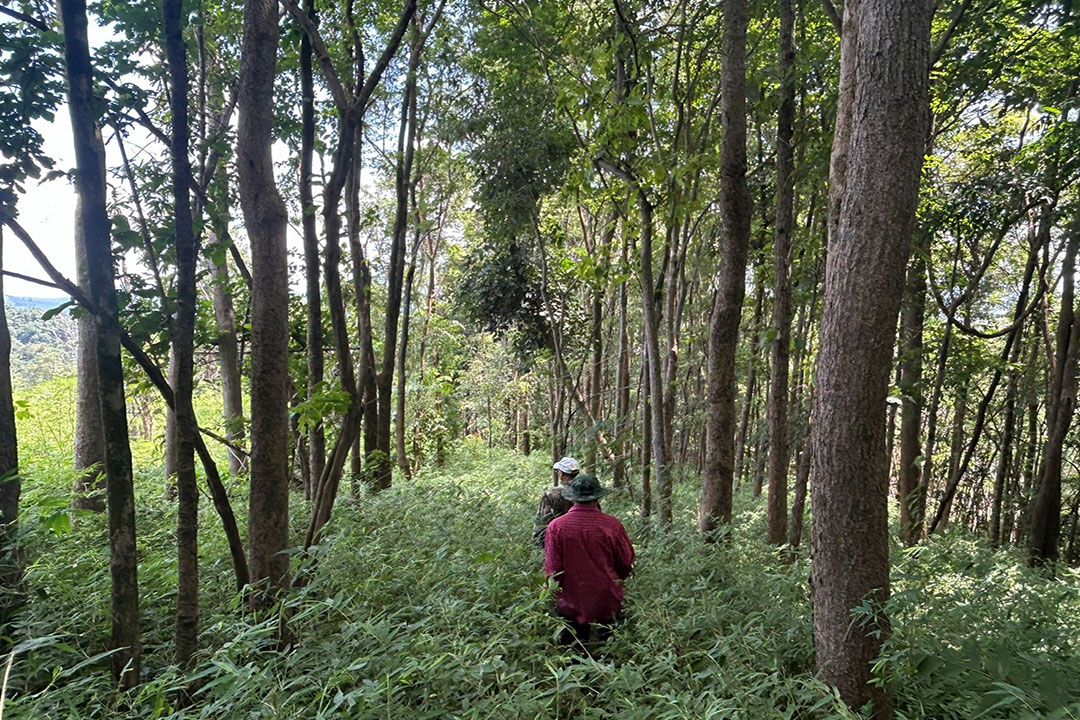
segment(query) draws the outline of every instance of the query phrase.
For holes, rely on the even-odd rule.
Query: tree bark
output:
[[[410,324],[415,272],[418,259],[418,253],[422,237],[419,210],[415,197],[415,183],[411,190],[414,197],[413,204],[415,221],[414,238],[405,279],[405,293],[402,322],[401,345],[397,360],[397,388],[395,412],[395,440],[397,464],[404,478],[411,479],[411,467],[406,448],[406,361],[410,336]],[[516,450],[516,427],[515,429],[514,444]]]
[[[730,524],[732,508],[732,491],[734,470],[735,356],[745,288],[745,273],[750,231],[751,203],[746,178],[746,42],[749,9],[747,0],[730,0],[725,7],[723,26],[723,66],[721,80],[723,131],[721,166],[721,215],[724,229],[721,238],[721,265],[718,289],[710,323],[707,378],[706,453],[704,483],[699,516],[699,528],[704,533],[710,533],[720,524]]]
[[[1016,434],[1016,411],[1019,381],[1019,372],[1017,368],[1022,351],[1023,339],[1023,329],[1017,328],[1018,338],[1012,349],[1009,359],[1009,366],[999,458],[996,469],[989,530],[990,547],[997,549],[1008,534],[1003,532],[1003,508],[1008,490],[1007,482],[1013,463],[1013,447]]]
[[[242,391],[242,379],[238,345],[235,312],[230,285],[230,276],[227,257],[222,250],[219,259],[212,260],[213,292],[213,302],[217,332],[217,347],[222,380],[223,412],[227,441],[238,446],[244,442],[245,434]],[[229,447],[228,454],[230,471],[235,475],[244,472],[247,464],[246,456]],[[211,242],[231,244],[225,223],[221,223],[211,238]]]
[[[18,538],[18,519],[21,484],[19,472],[17,435],[14,409],[10,367],[11,339],[6,313],[6,305],[2,273],[0,273],[0,592],[0,634],[5,638],[13,636],[8,626],[24,599],[22,584],[23,561]],[[3,234],[0,228],[0,260],[3,256]]]
[[[650,428],[651,458],[658,494],[658,507],[661,524],[668,527],[672,521],[670,461],[670,448],[666,434],[665,407],[662,383],[662,367],[659,348],[658,323],[654,291],[654,281],[652,265],[653,207],[643,191],[639,191],[639,205],[641,217],[641,269],[642,307],[644,322],[644,339],[647,368],[646,378],[650,409]]]
[[[74,463],[77,474],[74,482],[72,506],[77,510],[105,512],[104,470],[105,466],[105,438],[101,420],[99,390],[96,367],[97,319],[90,313],[77,319],[78,333],[77,356],[77,397]],[[82,199],[77,203],[75,230],[75,253],[77,281],[81,289],[89,296],[90,288],[82,219]]]
[[[397,199],[388,273],[388,292],[386,302],[382,367],[376,379],[378,407],[377,412],[376,455],[368,455],[373,488],[379,490],[390,488],[392,478],[391,445],[391,415],[394,369],[398,343],[398,329],[402,302],[408,219],[408,191],[413,168],[417,122],[416,99],[416,78],[421,49],[417,32],[412,46],[403,100],[398,145],[398,159],[395,182]]]
[[[307,32],[302,32],[300,48],[301,110],[301,140],[299,178],[299,190],[301,205],[306,291],[307,397],[310,401],[320,390],[324,377],[324,353],[320,272],[320,254],[315,218],[316,210],[312,188],[314,143],[315,139],[313,53]],[[312,478],[320,478],[326,461],[326,442],[323,422],[319,423],[309,431],[308,441],[310,474]],[[317,21],[315,0],[305,0],[305,13],[314,25]]]
[[[788,398],[791,327],[792,321],[791,250],[794,221],[794,179],[795,59],[794,29],[795,19],[792,0],[779,0],[780,44],[779,58],[781,81],[777,136],[777,205],[774,249],[775,263],[773,321],[774,338],[772,347],[771,386],[768,413],[770,444],[768,475],[769,490],[766,541],[779,546],[787,541],[787,479],[789,459],[788,434]]]
[[[898,498],[900,513],[900,540],[908,547],[918,542],[920,524],[916,518],[921,473],[920,450],[921,416],[923,405],[922,370],[923,333],[926,293],[926,262],[930,247],[930,233],[923,232],[911,262],[909,271],[907,301],[902,313],[901,328],[900,388],[901,392],[900,465],[898,476]]]
[[[237,155],[241,204],[252,252],[252,281],[251,486],[249,507],[250,579],[260,587],[250,598],[255,608],[268,608],[279,589],[285,586],[289,560],[284,551],[288,543],[288,508],[289,387],[288,322],[289,295],[286,239],[287,213],[276,186],[271,154],[278,31],[278,3],[274,0],[245,0],[239,91],[239,113]]]
[[[96,355],[101,421],[105,437],[105,470],[110,539],[110,564],[112,583],[112,628],[111,647],[117,651],[111,658],[114,680],[123,689],[138,685],[140,670],[139,609],[133,476],[128,433],[123,369],[120,353],[119,309],[115,290],[109,220],[106,210],[106,186],[104,174],[104,148],[97,123],[87,31],[85,0],[61,0],[59,7],[64,37],[64,53],[69,106],[76,158],[76,189],[80,199],[82,234],[86,250],[90,298],[103,314],[98,325]]]
[[[805,504],[807,496],[812,455],[812,446],[811,442],[806,442],[799,459],[796,474],[796,484],[791,513],[791,522],[788,529],[788,536],[787,541],[792,550],[797,550],[801,544],[805,513]]]
[[[1029,560],[1032,565],[1040,565],[1058,560],[1060,554],[1062,465],[1066,438],[1074,415],[1077,393],[1077,356],[1080,349],[1080,321],[1075,305],[1075,277],[1077,256],[1080,249],[1080,214],[1078,214],[1068,239],[1062,273],[1063,286],[1056,338],[1056,360],[1053,370],[1047,421],[1048,433],[1039,488],[1031,512],[1029,547]]]
[[[626,467],[628,448],[633,446],[632,439],[628,435],[634,423],[629,422],[630,390],[630,344],[627,318],[628,302],[628,292],[627,281],[622,281],[619,288],[619,343],[615,387],[615,416],[616,460],[612,472],[613,484],[617,489],[628,485]],[[622,254],[622,265],[627,266],[628,237],[624,231]]]
[[[764,303],[764,285],[759,274],[755,272],[755,289],[753,321],[750,336],[750,357],[746,391],[740,413],[740,420],[735,441],[734,478],[733,486],[737,490],[743,478],[747,443],[751,421],[751,415],[757,392],[757,372],[758,368],[757,345],[760,334]]]
[[[817,673],[853,708],[873,701],[875,718],[892,718],[891,702],[882,688],[871,684],[871,665],[891,631],[881,607],[889,595],[888,471],[882,434],[895,330],[915,214],[928,111],[928,72],[931,8],[926,1],[849,0],[844,14],[853,14],[859,42],[851,47],[845,31],[840,74],[849,73],[852,94],[847,138],[840,135],[844,119],[837,118],[837,142],[846,142],[847,163],[837,217],[830,218],[834,232],[829,240],[825,301],[813,417],[812,500],[814,509],[812,586]],[[853,620],[851,612],[869,599],[875,616]]]
[[[177,533],[178,563],[178,589],[175,625],[177,663],[182,667],[190,666],[198,644],[198,606],[199,584],[198,555],[198,491],[195,466],[195,437],[198,431],[193,402],[194,378],[194,335],[196,311],[196,270],[197,252],[190,200],[191,172],[189,156],[188,101],[189,83],[186,48],[182,35],[182,0],[163,0],[163,33],[169,73],[169,99],[171,126],[170,151],[172,178],[174,241],[177,269],[177,312],[173,324],[172,345],[176,368],[174,384],[176,469],[178,497]]]

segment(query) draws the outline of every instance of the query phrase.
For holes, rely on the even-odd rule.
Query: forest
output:
[[[174,0],[148,2],[0,0],[0,699],[0,718],[875,718],[1080,718],[1080,439],[1074,429],[1080,355],[1080,12],[1070,0]],[[557,485],[567,455],[610,491],[602,510],[622,522],[636,551],[619,623],[599,652],[561,643],[574,621],[555,612],[571,587],[531,537],[538,501]],[[76,207],[69,224],[34,221],[40,206]]]

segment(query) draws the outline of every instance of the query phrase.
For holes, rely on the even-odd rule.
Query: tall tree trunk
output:
[[[74,509],[105,512],[104,472],[105,468],[105,438],[100,409],[100,402],[96,364],[98,319],[88,313],[78,318],[77,366],[77,397],[74,465],[77,473],[74,483],[72,505]],[[82,202],[79,198],[76,211],[75,236],[75,253],[77,281],[84,294],[90,296],[89,275],[85,246]]]
[[[723,66],[721,80],[723,131],[721,167],[721,212],[723,227],[720,250],[721,262],[719,285],[710,322],[707,377],[706,454],[704,482],[699,519],[700,530],[706,534],[731,521],[734,466],[735,356],[745,288],[745,274],[752,208],[746,178],[746,41],[749,9],[747,0],[730,0],[725,7],[723,26]]]
[[[770,444],[769,464],[767,542],[778,546],[787,541],[787,478],[789,459],[788,434],[788,401],[790,340],[792,318],[791,261],[790,257],[794,222],[794,182],[795,58],[794,31],[795,18],[792,0],[779,0],[780,44],[779,58],[781,78],[780,104],[777,135],[777,191],[776,230],[774,247],[775,263],[773,322],[774,339],[772,349],[771,386],[768,413]]]
[[[628,299],[627,281],[623,281],[619,288],[619,346],[617,362],[615,389],[615,417],[616,461],[612,473],[613,484],[617,489],[628,485],[626,467],[628,448],[634,446],[629,434],[633,424],[629,420],[630,390],[630,345],[627,319]],[[622,266],[626,265],[628,239],[624,231],[622,255]]]
[[[741,415],[735,442],[734,479],[733,485],[737,490],[744,474],[746,451],[751,422],[751,415],[757,392],[757,380],[758,360],[756,356],[758,340],[760,335],[764,304],[764,284],[756,271],[755,274],[755,286],[754,309],[750,341],[751,348],[746,391],[741,409]]]
[[[177,533],[178,563],[178,589],[175,625],[177,663],[182,667],[190,665],[198,643],[198,609],[199,581],[198,556],[198,491],[195,466],[195,436],[198,431],[193,402],[194,370],[194,335],[196,311],[196,270],[197,252],[190,199],[191,173],[189,156],[188,101],[189,83],[186,48],[182,35],[182,0],[163,0],[163,33],[169,73],[169,100],[171,125],[170,152],[172,180],[174,239],[177,270],[177,312],[173,324],[172,345],[176,366],[174,386],[176,467],[178,498]]]
[[[19,546],[17,526],[21,488],[18,460],[18,449],[10,367],[11,337],[7,319],[2,272],[0,272],[0,480],[0,577],[0,636],[6,638],[12,636],[8,626],[23,600],[22,579],[23,563]],[[3,234],[0,228],[0,260],[3,256]]]
[[[989,530],[990,547],[997,549],[1009,534],[1003,532],[1003,509],[1008,491],[1007,481],[1013,465],[1013,447],[1016,434],[1016,409],[1020,374],[1017,368],[1022,351],[1023,337],[1023,329],[1017,329],[1018,338],[1010,354],[1002,433],[1000,444],[1000,454],[996,469]]]
[[[213,290],[213,302],[217,332],[217,343],[223,395],[223,413],[227,440],[238,446],[242,444],[245,437],[242,378],[237,337],[237,325],[231,289],[227,256],[223,249],[215,253],[212,262]],[[230,472],[236,475],[246,470],[247,457],[229,447],[228,454]],[[227,227],[223,222],[211,236],[211,243],[227,244],[232,243],[227,234]]]
[[[639,396],[642,400],[641,457],[642,479],[642,496],[640,506],[640,516],[646,520],[652,516],[652,430],[653,425],[652,412],[652,407],[648,392],[647,367],[648,360],[643,351],[642,364],[642,375],[639,387]]]
[[[849,0],[844,11],[853,15],[854,47],[845,32],[841,68],[854,68],[850,106],[851,125],[847,140],[847,168],[828,250],[825,301],[813,417],[812,500],[814,509],[812,590],[817,673],[853,708],[872,701],[876,718],[892,718],[891,702],[882,688],[871,684],[871,666],[891,628],[881,608],[889,594],[888,471],[882,434],[893,344],[915,214],[928,110],[928,75],[931,8],[925,0],[897,3],[884,0]],[[852,610],[870,598],[878,615],[866,623],[852,622]]]
[[[413,169],[417,123],[416,79],[421,49],[419,35],[415,28],[414,15],[414,41],[412,45],[402,105],[401,122],[398,141],[398,159],[395,182],[397,199],[388,273],[388,291],[386,303],[382,366],[376,380],[378,392],[376,447],[377,454],[368,454],[373,486],[376,490],[389,489],[392,479],[391,442],[391,415],[394,369],[398,343],[398,329],[402,302],[408,219],[408,192]]]
[[[792,505],[791,516],[791,522],[788,528],[788,535],[787,542],[793,550],[798,549],[801,543],[805,513],[805,504],[807,496],[812,455],[812,446],[811,442],[805,442],[797,467],[795,493]]]
[[[942,343],[939,349],[935,380],[927,413],[927,421],[926,446],[920,481],[917,487],[915,499],[915,509],[912,514],[913,534],[916,538],[922,537],[925,526],[925,512],[928,494],[933,478],[934,467],[933,462],[937,441],[938,412],[941,402],[954,325],[947,320]]]
[[[589,340],[592,357],[589,391],[587,398],[592,419],[598,422],[601,417],[603,373],[603,337],[602,333],[603,325],[603,303],[604,289],[593,288],[591,301],[590,334]],[[595,437],[589,444],[587,460],[587,467],[595,468],[597,453],[597,444]],[[593,427],[591,431],[592,436],[596,434],[597,428]],[[605,241],[610,242],[611,238],[607,237]]]
[[[650,406],[650,417],[651,459],[658,492],[658,506],[661,524],[668,527],[672,521],[670,461],[670,448],[666,434],[665,407],[662,383],[662,364],[659,347],[659,331],[654,290],[655,286],[652,267],[653,207],[643,191],[639,191],[639,202],[641,218],[641,268],[642,306],[644,321],[644,338],[646,361],[646,384]]]
[[[1065,441],[1074,415],[1077,392],[1077,356],[1080,349],[1080,319],[1075,306],[1075,277],[1077,256],[1080,249],[1080,213],[1078,213],[1068,239],[1062,273],[1063,286],[1056,338],[1056,353],[1047,417],[1048,433],[1039,488],[1032,507],[1029,544],[1030,562],[1036,566],[1059,558],[1061,514],[1061,480]]]
[[[87,36],[86,4],[84,0],[61,0],[59,7],[64,37],[64,53],[69,105],[77,165],[76,189],[80,199],[82,234],[85,243],[91,302],[104,313],[98,325],[96,353],[101,420],[105,436],[105,472],[109,525],[112,590],[112,667],[114,679],[121,688],[132,688],[139,682],[141,649],[139,637],[139,612],[134,495],[131,454],[129,444],[123,369],[120,353],[119,308],[115,289],[109,221],[106,210],[106,184],[104,174],[104,148],[96,120],[96,104],[93,94],[92,69]]]
[[[285,585],[289,560],[284,551],[288,543],[289,352],[288,341],[289,290],[286,241],[287,213],[276,186],[271,153],[278,32],[278,4],[271,0],[245,0],[238,106],[237,160],[241,204],[252,252],[252,281],[251,483],[249,509],[250,572],[252,582],[262,587],[251,597],[254,607],[268,607],[277,591]]]
[[[301,140],[299,178],[299,193],[301,203],[306,295],[307,399],[312,399],[320,390],[324,377],[324,353],[319,245],[315,219],[316,211],[312,186],[313,176],[313,159],[315,139],[313,53],[309,35],[305,32],[301,34],[300,53],[301,107]],[[310,473],[312,478],[320,478],[326,461],[326,442],[324,426],[322,421],[310,430],[308,440]],[[305,0],[304,9],[312,23],[317,22],[317,12],[314,0]]]
[[[408,268],[405,279],[405,293],[402,322],[401,345],[397,360],[397,386],[395,414],[395,439],[397,462],[403,477],[407,479],[411,477],[411,466],[407,455],[406,442],[406,361],[409,339],[412,301],[415,273],[421,239],[421,222],[415,196],[415,183],[411,191],[414,196],[413,205],[416,225],[414,231],[414,238]],[[516,432],[515,430],[514,443],[516,449]]]
[[[949,473],[947,479],[946,488],[959,484],[964,450],[964,434],[967,415],[969,392],[966,385],[957,390],[956,397],[954,401],[955,407],[950,445]],[[945,532],[949,524],[953,503],[952,497],[946,497],[946,490],[943,488],[941,506],[939,510],[940,520],[936,525],[936,531]]]
[[[921,466],[919,462],[921,419],[923,404],[922,371],[923,333],[926,293],[926,263],[930,248],[930,233],[922,232],[909,269],[907,301],[902,313],[901,328],[900,388],[902,397],[901,410],[899,488],[898,497],[900,512],[900,539],[908,547],[918,542],[921,524],[916,520]]]

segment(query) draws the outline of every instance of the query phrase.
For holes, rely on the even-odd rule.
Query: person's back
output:
[[[558,578],[560,586],[557,608],[560,614],[577,624],[610,623],[620,614],[624,595],[622,581],[630,575],[635,553],[624,527],[617,518],[603,513],[596,504],[597,496],[581,502],[569,491],[568,496],[576,502],[566,514],[552,521],[547,530],[546,553],[546,572]],[[590,479],[596,485],[595,479],[584,476],[580,480]]]

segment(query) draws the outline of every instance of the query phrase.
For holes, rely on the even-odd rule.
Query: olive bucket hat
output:
[[[572,483],[562,487],[562,496],[569,501],[583,503],[599,499],[609,494],[610,491],[602,487],[599,482],[594,476],[582,474],[576,477]]]

